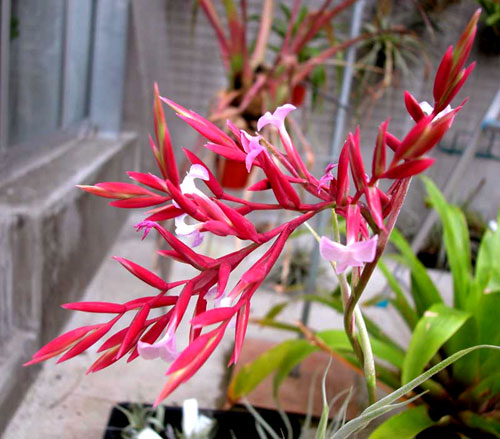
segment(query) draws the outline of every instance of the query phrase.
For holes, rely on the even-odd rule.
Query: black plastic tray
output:
[[[257,438],[259,437],[255,427],[255,420],[252,414],[247,411],[245,407],[241,406],[236,406],[229,410],[220,410],[200,409],[200,413],[217,421],[217,429],[215,437],[218,439],[232,439]],[[103,439],[121,439],[121,430],[127,426],[128,422],[126,416],[115,407],[113,407]],[[255,408],[262,417],[274,430],[280,436],[287,437],[287,430],[279,413],[273,410]],[[165,407],[165,425],[170,424],[176,430],[181,431],[182,407]],[[298,438],[300,434],[301,426],[304,420],[304,416],[299,414],[287,413],[293,432],[293,437]],[[119,403],[119,405],[125,408],[130,408],[131,403]]]

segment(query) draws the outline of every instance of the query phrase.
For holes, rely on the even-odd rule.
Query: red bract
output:
[[[478,9],[468,24],[455,48],[450,47],[444,56],[438,69],[435,79],[433,92],[435,101],[434,110],[434,116],[442,111],[451,101],[458,92],[474,67],[474,63],[467,68],[463,69],[469,55],[475,37],[477,24],[481,11],[482,10]]]
[[[359,130],[349,135],[340,155],[338,164],[331,163],[321,179],[315,178],[305,166],[283,120],[294,107],[287,105],[263,116],[257,126],[269,125],[280,133],[281,149],[260,136],[251,136],[228,122],[228,134],[196,113],[160,96],[155,88],[154,111],[157,146],[150,141],[161,175],[128,172],[131,179],[149,188],[127,183],[99,183],[93,186],[81,186],[83,190],[105,198],[112,198],[118,207],[132,208],[157,205],[137,227],[145,236],[153,228],[171,248],[159,253],[196,268],[197,274],[190,279],[168,282],[140,265],[123,258],[114,258],[140,280],[158,291],[154,294],[121,304],[105,302],[83,302],[64,305],[66,309],[115,315],[107,322],[75,329],[57,338],[39,350],[27,364],[32,364],[62,354],[61,362],[81,353],[104,337],[125,314],[133,313],[131,323],[105,340],[97,350],[103,353],[88,370],[94,372],[110,365],[128,354],[128,362],[138,357],[175,359],[168,370],[169,378],[158,399],[157,403],[198,370],[220,342],[227,328],[235,323],[235,343],[231,364],[238,360],[247,327],[252,298],[276,262],[292,232],[324,209],[333,209],[347,220],[347,245],[323,239],[322,251],[337,264],[339,272],[355,265],[363,277],[365,263],[376,263],[375,255],[380,255],[404,199],[409,177],[420,173],[433,163],[433,159],[424,156],[449,129],[459,108],[442,111],[461,86],[469,71],[462,69],[471,46],[478,18],[475,14],[456,48],[447,51],[439,68],[434,89],[436,104],[429,116],[410,93],[405,94],[406,107],[416,124],[401,141],[388,131],[388,120],[380,125],[372,161],[372,176],[367,176],[361,153]],[[189,150],[183,150],[192,165],[186,176],[178,176],[173,149],[163,112],[162,101],[167,102],[182,119],[207,140],[206,147],[220,156],[243,163],[263,174],[261,180],[248,189],[256,191],[271,190],[276,202],[261,203],[249,201],[227,193],[201,159]],[[200,243],[206,233],[222,236],[233,236],[249,242],[244,248],[217,258],[207,256],[191,248]],[[293,212],[292,219],[261,234],[247,215],[270,210]],[[192,300],[196,301],[194,314],[190,319],[190,344],[177,354],[174,336]],[[234,284],[231,275],[237,267],[247,261],[247,257],[260,249],[261,255]],[[172,233],[157,222],[174,219],[176,231]],[[209,2],[201,3],[214,25],[218,25]],[[377,186],[381,178],[394,181],[385,193]],[[228,40],[219,35],[229,60],[233,49]],[[157,318],[148,317],[152,309],[164,310]],[[351,193],[349,182],[352,177],[356,189]],[[290,215],[278,214],[278,218],[290,218]],[[182,239],[196,243],[189,246]],[[386,156],[393,150],[392,160]],[[206,186],[205,192],[196,184]],[[181,292],[171,292],[180,286]],[[303,193],[309,197],[306,204]]]

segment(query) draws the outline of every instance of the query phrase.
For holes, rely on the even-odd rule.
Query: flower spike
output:
[[[238,362],[249,319],[252,299],[279,258],[290,235],[306,222],[324,210],[330,209],[346,219],[346,243],[334,242],[325,236],[320,238],[320,253],[324,259],[334,262],[338,275],[353,267],[358,280],[353,286],[365,285],[386,244],[403,203],[411,176],[421,173],[434,163],[434,159],[425,157],[452,125],[461,105],[453,109],[449,106],[474,67],[465,67],[474,36],[478,17],[476,13],[455,48],[448,49],[439,67],[434,84],[434,106],[417,100],[407,91],[404,98],[407,109],[415,124],[401,140],[388,131],[388,119],[380,125],[370,169],[364,167],[359,130],[349,134],[336,164],[330,163],[318,180],[306,167],[285,126],[285,119],[295,107],[289,103],[263,115],[256,124],[259,131],[268,125],[277,127],[283,151],[265,138],[266,132],[253,136],[228,123],[228,134],[204,117],[161,96],[155,86],[154,111],[156,143],[150,138],[150,145],[159,169],[159,174],[131,172],[127,175],[138,184],[110,182],[81,186],[84,191],[111,200],[113,206],[124,208],[149,207],[145,220],[136,225],[137,231],[144,231],[143,240],[153,228],[170,248],[158,253],[195,268],[190,278],[168,282],[148,269],[121,257],[114,258],[153,292],[122,303],[90,301],[63,305],[65,309],[94,313],[105,318],[103,322],[75,329],[58,337],[39,350],[26,365],[37,363],[56,356],[61,362],[80,354],[102,339],[98,351],[100,355],[87,372],[95,372],[111,365],[123,358],[128,362],[138,359],[160,359],[172,363],[167,371],[168,379],[155,405],[196,373],[216,348],[228,328],[234,327],[234,348],[230,363]],[[226,192],[208,166],[191,151],[183,149],[191,165],[181,182],[161,102],[167,103],[183,120],[206,139],[206,148],[222,158],[228,158],[245,164],[249,173],[254,165],[263,175],[249,190],[261,191],[269,189],[273,200],[256,202]],[[216,257],[205,256],[196,249],[206,232],[218,236],[231,236],[247,241],[241,249]],[[227,62],[231,60],[244,40],[244,28],[231,10],[232,42],[220,33],[219,43],[226,45]],[[268,211],[276,211],[279,223],[269,230],[259,231],[253,220],[260,213],[267,215]],[[352,315],[362,290],[353,292],[346,304],[346,329],[351,336]],[[301,24],[295,36],[289,31],[287,47],[298,47],[310,32]],[[189,342],[177,350],[177,332],[180,324],[189,325]],[[202,7],[217,26],[217,18],[211,0],[202,0]],[[116,331],[115,324],[126,314],[133,317]],[[386,191],[379,183],[381,179],[393,180]],[[242,274],[232,275],[241,264],[247,267]],[[392,161],[387,161],[387,146],[394,152]],[[249,90],[254,94],[260,85],[249,83]],[[196,187],[201,179],[209,190]],[[194,308],[193,315],[186,318],[186,310]],[[251,95],[241,96],[243,103]],[[170,221],[169,227],[158,222]],[[349,187],[351,176],[355,187]],[[260,251],[267,244],[267,251]]]

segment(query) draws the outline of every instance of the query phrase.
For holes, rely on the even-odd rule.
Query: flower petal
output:
[[[175,218],[175,233],[180,236],[185,236],[189,235],[195,231],[196,229],[197,231],[197,225],[191,225],[186,223],[185,220],[187,216],[187,214],[183,214]]]
[[[218,287],[216,286],[214,286],[207,291],[204,296],[204,299],[208,301],[214,300],[217,298],[218,294]]]
[[[180,187],[182,194],[196,194],[202,197],[206,197],[206,195],[196,187],[195,183],[195,179],[201,179],[207,181],[210,179],[208,171],[203,165],[197,164],[193,164],[185,177],[180,185]]]
[[[428,116],[433,113],[434,108],[426,101],[423,101],[419,103],[421,110]]]
[[[285,104],[282,106],[277,107],[277,108],[273,114],[273,116],[281,120],[282,122],[283,123],[286,116],[292,111],[296,109],[295,105],[289,104]]]
[[[163,338],[159,341],[153,344],[151,344],[141,341],[138,342],[138,351],[140,356],[145,359],[148,360],[159,358],[163,359],[166,362],[172,362],[177,358],[178,354],[175,344],[175,340],[174,336],[167,332]]]
[[[258,121],[257,126],[258,132],[265,126],[270,124],[274,126],[279,129],[284,125],[284,120],[287,115],[292,111],[297,108],[291,104],[286,104],[279,107],[275,110],[273,114],[266,112]]]
[[[346,254],[348,250],[347,246],[333,241],[328,238],[323,236],[320,241],[320,253],[323,258],[329,261],[338,261],[345,258]]]
[[[175,233],[179,236],[188,238],[188,245],[192,248],[199,246],[203,241],[203,235],[199,230],[202,225],[201,223],[193,224],[188,224],[184,222],[188,214],[184,214],[175,218]]]
[[[187,174],[188,177],[197,178],[207,181],[210,179],[208,171],[203,165],[199,164],[192,164],[189,171]]]
[[[378,239],[378,234],[366,241],[362,241],[354,243],[350,245],[353,257],[360,262],[372,262],[375,258]]]
[[[250,172],[253,165],[253,163],[255,159],[263,150],[263,148],[261,149],[255,149],[248,152],[245,160],[247,172]]]
[[[189,245],[192,249],[193,248],[197,247],[202,244],[204,238],[202,233],[197,229],[194,232],[189,235],[188,234],[189,241]]]

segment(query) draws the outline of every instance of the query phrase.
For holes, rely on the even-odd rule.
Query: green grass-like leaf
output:
[[[430,417],[426,406],[416,406],[409,409],[392,417],[379,426],[370,436],[369,439],[386,439],[390,438],[407,439],[412,439],[419,433],[435,423]]]
[[[479,349],[493,349],[500,350],[500,346],[483,345],[480,345],[459,351],[442,361],[411,381],[372,405],[363,411],[361,415],[347,423],[333,435],[329,439],[347,439],[354,433],[362,429],[370,422],[383,414],[408,403],[408,402],[393,404],[396,401],[423,383],[430,378],[466,355]]]
[[[426,177],[422,177],[424,183],[426,187],[431,203],[441,219],[443,227],[444,241],[449,265],[452,273],[454,288],[454,306],[460,309],[467,310],[467,306],[469,291],[471,280],[471,267],[470,244],[469,234],[464,214],[458,207],[447,203],[443,195],[432,181]]]
[[[273,372],[277,370],[291,351],[298,355],[302,350],[312,352],[315,348],[311,350],[311,346],[306,340],[300,339],[288,340],[276,346],[264,353],[260,355],[257,359],[250,363],[243,366],[230,383],[228,390],[228,396],[230,400],[235,401],[248,394],[257,387],[257,385]]]
[[[442,298],[427,272],[426,268],[418,259],[413,252],[409,244],[403,236],[398,230],[394,229],[391,234],[391,242],[397,247],[401,254],[401,261],[410,269],[412,278],[412,287],[411,292],[416,308],[418,315],[422,316],[425,311],[432,305],[436,303],[442,303]]]
[[[404,385],[420,374],[438,351],[458,330],[466,321],[471,316],[468,313],[448,307],[443,304],[435,304],[427,310],[417,324],[413,333],[404,362],[402,370],[402,382]]]

